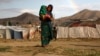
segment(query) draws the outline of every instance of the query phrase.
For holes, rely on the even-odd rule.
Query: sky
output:
[[[13,17],[20,15],[26,12],[34,14],[38,16],[41,5],[44,5],[49,6],[47,5],[52,4],[54,8],[53,7],[53,12],[52,12],[55,18],[65,17],[66,16],[70,16],[84,9],[95,10],[100,10],[100,0],[0,0],[0,18],[4,18]]]

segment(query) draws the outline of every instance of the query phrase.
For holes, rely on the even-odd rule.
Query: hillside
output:
[[[38,16],[28,13],[24,13],[20,15],[15,17],[10,18],[6,18],[0,19],[0,24],[6,24],[8,22],[12,22],[10,23],[14,25],[17,24],[28,24],[29,23],[34,24],[38,24],[39,23],[39,19]]]
[[[57,20],[56,23],[58,25],[63,26],[67,26],[75,23],[79,24],[80,22],[81,26],[84,22],[85,25],[89,24],[91,24],[87,22],[90,22],[94,24],[100,24],[100,11],[97,11],[85,9],[73,15],[68,17],[64,17]],[[87,23],[85,23],[86,21]],[[59,24],[59,22],[60,22],[60,23]]]

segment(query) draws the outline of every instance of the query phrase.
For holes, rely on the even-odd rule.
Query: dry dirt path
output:
[[[100,39],[93,39],[95,40],[91,39],[86,40],[88,39],[69,39],[71,40],[65,39],[59,39],[55,41],[53,41],[55,40],[51,41],[51,43],[46,47],[45,48],[40,46],[41,45],[40,40],[34,40],[36,41],[30,40],[0,40],[0,56],[100,56]]]

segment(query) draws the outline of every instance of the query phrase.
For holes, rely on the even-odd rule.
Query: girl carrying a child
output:
[[[53,19],[54,21],[52,13],[53,7],[52,5],[47,5],[49,6],[42,5],[40,9],[39,16],[39,18],[41,22],[41,41],[42,47],[44,47],[48,45],[52,39],[53,37],[52,23]]]

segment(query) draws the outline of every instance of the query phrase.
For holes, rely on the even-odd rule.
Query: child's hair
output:
[[[45,15],[47,12],[47,7],[44,5],[42,5],[39,12],[39,15],[42,15],[40,14]]]

